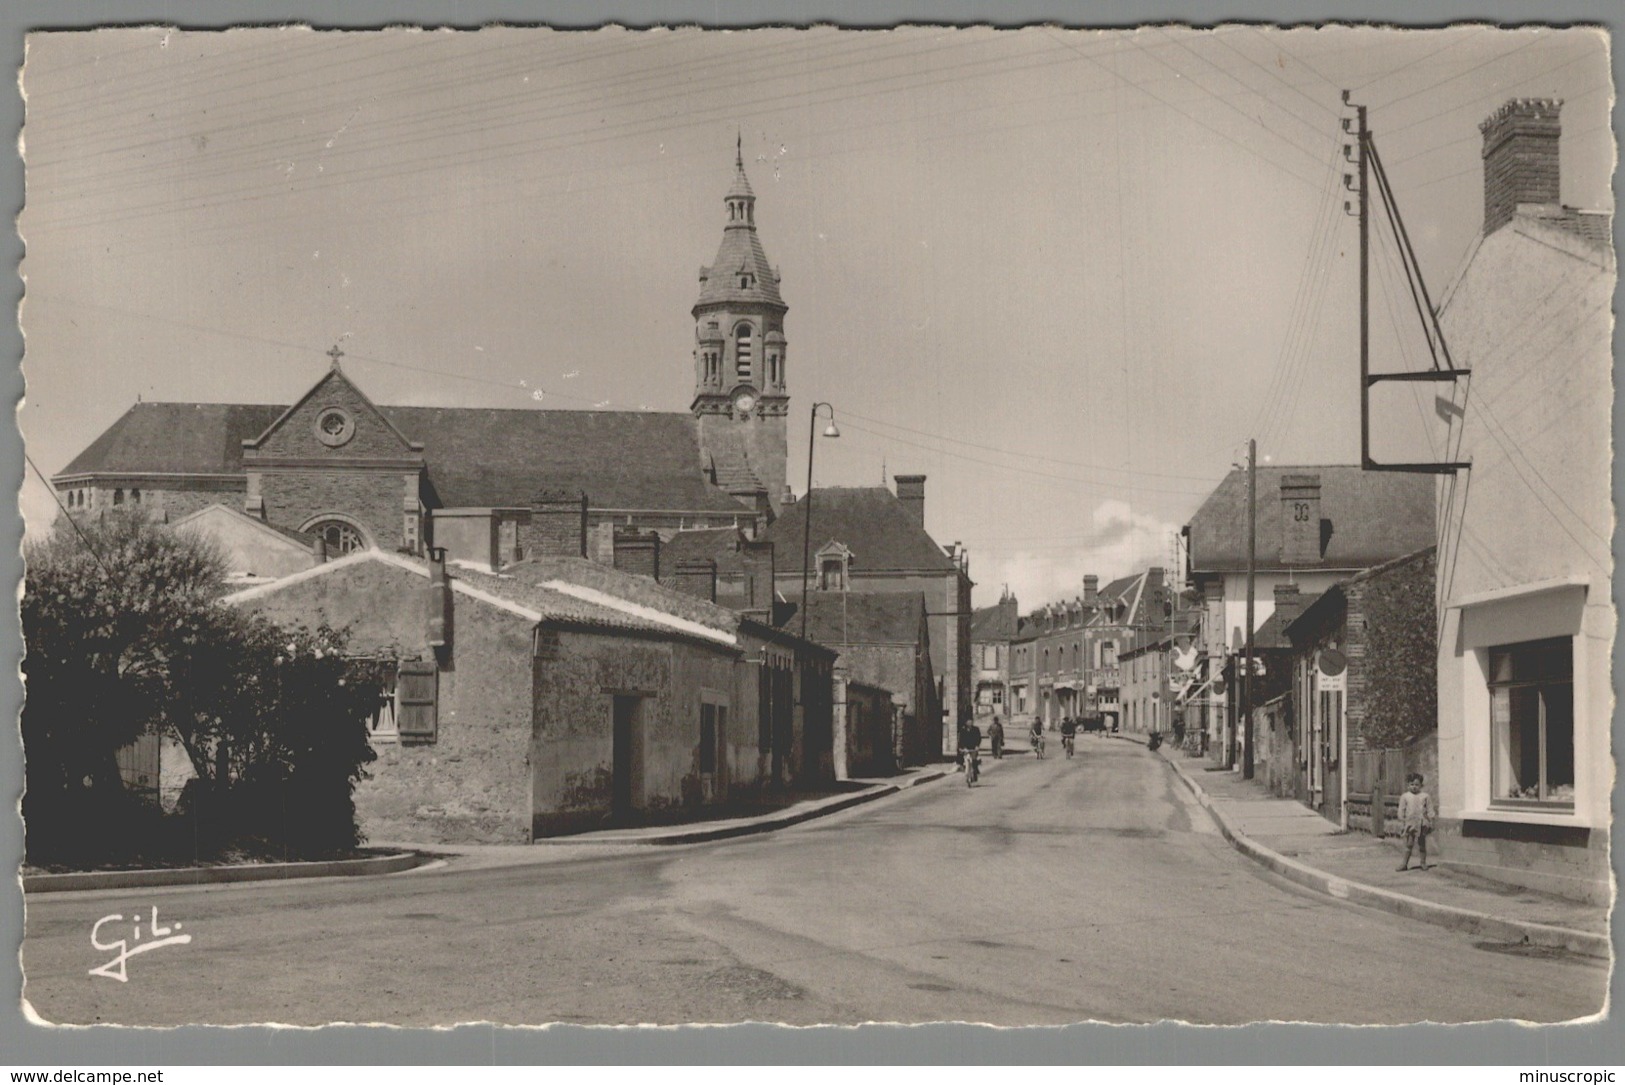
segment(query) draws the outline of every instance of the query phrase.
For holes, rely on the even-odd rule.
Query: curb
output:
[[[413,868],[428,860],[414,852],[365,859],[120,871],[101,871],[24,875],[23,892],[54,892],[198,885],[338,876],[369,876],[395,873]]]
[[[941,770],[915,776],[905,783],[882,785],[814,808],[791,813],[768,815],[745,822],[726,823],[708,828],[685,829],[663,834],[635,837],[587,834],[539,839],[535,844],[556,846],[621,845],[665,846],[701,843],[769,832],[842,811],[942,778],[947,774]]]
[[[1612,946],[1608,935],[1495,916],[1425,900],[1332,875],[1277,853],[1238,830],[1213,804],[1207,793],[1172,759],[1163,759],[1211,816],[1226,840],[1244,855],[1290,881],[1333,898],[1378,908],[1404,917],[1497,940],[1560,948],[1584,955],[1609,960]]]

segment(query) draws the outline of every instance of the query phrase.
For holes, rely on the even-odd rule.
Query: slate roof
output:
[[[716,257],[710,266],[701,269],[701,291],[697,306],[726,302],[763,303],[785,308],[779,289],[778,275],[769,261],[753,224],[732,222],[725,226],[723,238]],[[736,173],[729,197],[742,196],[755,201],[741,163],[736,165]],[[751,286],[743,289],[738,286],[740,271],[751,274]],[[724,335],[729,335],[729,329],[720,329]]]
[[[286,410],[285,406],[259,405],[138,402],[63,469],[62,475],[110,472],[172,474],[242,474],[242,441],[259,435]]]
[[[1516,218],[1530,220],[1554,227],[1590,243],[1611,250],[1613,245],[1612,226],[1612,215],[1606,212],[1582,210],[1567,206],[1520,205]]]
[[[528,576],[495,575],[464,567],[450,569],[450,578],[495,597],[513,602],[539,613],[545,620],[549,620],[666,635],[672,635],[674,631],[667,625],[572,596],[543,586],[539,578]]]
[[[674,574],[679,562],[715,560],[719,573],[738,572],[742,567],[737,546],[746,536],[737,526],[711,529],[695,529],[679,531],[661,544],[661,571],[663,576]]]
[[[815,554],[830,541],[842,542],[854,553],[851,568],[856,573],[884,570],[923,570],[952,572],[957,566],[916,521],[913,513],[886,487],[814,489],[812,496],[811,552]],[[777,573],[801,573],[807,499],[785,506],[763,537],[775,545]]]
[[[838,649],[844,644],[914,644],[918,641],[926,606],[923,594],[918,592],[811,592],[807,617],[807,637],[813,641]],[[799,630],[799,613],[786,626]]]
[[[1290,620],[1285,620],[1285,616],[1281,610],[1277,609],[1254,631],[1254,649],[1269,650],[1291,649],[1294,645],[1287,634],[1287,629],[1322,597],[1324,593],[1301,594],[1299,598],[1300,604]]]
[[[1331,522],[1332,531],[1319,568],[1356,569],[1373,566],[1432,544],[1435,531],[1434,476],[1365,471],[1353,465],[1273,466],[1257,468],[1257,566],[1262,569],[1281,569],[1280,544],[1282,537],[1280,479],[1285,474],[1318,474],[1321,482],[1321,517]],[[1194,573],[1236,571],[1246,569],[1247,497],[1246,470],[1237,468],[1228,474],[1190,519],[1190,567]]]
[[[972,642],[1006,640],[1016,636],[1019,620],[1014,606],[1000,604],[973,610],[970,628]]]
[[[706,479],[695,419],[687,413],[406,407],[379,407],[382,414],[411,440],[423,443],[429,485],[439,505],[447,507],[527,506],[539,490],[557,488],[585,491],[594,507],[739,513],[745,506]],[[288,408],[269,405],[137,403],[68,465],[61,474],[111,473],[242,474],[242,441],[257,437]]]
[[[598,627],[672,635],[679,635],[669,626],[542,587],[535,581],[487,574],[459,567],[449,570],[449,579],[460,594],[471,590],[486,596],[509,608],[516,606],[530,611],[543,620],[555,620]],[[306,581],[345,575],[346,570],[357,565],[372,563],[387,565],[421,578],[427,585],[429,574],[428,565],[416,559],[368,548],[276,580],[246,588],[226,597],[223,602],[235,604],[278,594]]]
[[[522,584],[540,585],[552,581],[561,581],[620,599],[628,603],[658,611],[726,633],[736,633],[741,617],[731,610],[659,583],[651,578],[618,570],[610,566],[583,558],[550,557],[534,559],[507,566],[494,579]],[[475,574],[490,578],[494,574]]]

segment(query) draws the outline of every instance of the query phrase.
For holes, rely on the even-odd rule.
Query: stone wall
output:
[[[453,644],[438,673],[438,723],[435,741],[425,744],[376,743],[377,759],[355,792],[362,828],[369,840],[420,842],[521,842],[530,839],[530,780],[526,760],[531,738],[531,624],[523,618],[461,595],[453,595]],[[383,563],[363,562],[309,578],[246,603],[279,623],[314,625],[322,621],[350,631],[349,651],[354,655],[401,659],[431,658],[426,638],[425,602],[429,578]]]
[[[640,818],[659,820],[661,812],[725,800],[732,780],[754,781],[757,770],[755,721],[735,689],[738,662],[731,651],[684,643],[560,630],[556,649],[536,660],[534,671],[535,736],[531,747],[533,832],[539,837],[603,827],[612,824],[614,788],[613,714],[615,694],[638,696],[639,705],[634,734],[632,805]],[[699,772],[701,698],[729,709],[718,756],[723,769],[707,795]]]
[[[265,520],[272,524],[299,530],[314,517],[330,514],[359,523],[376,547],[393,552],[403,544],[405,484],[401,470],[333,469],[318,470],[264,470],[260,475],[259,489],[264,501]]]

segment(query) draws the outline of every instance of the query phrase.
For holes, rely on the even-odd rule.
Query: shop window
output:
[[[1491,698],[1491,804],[1573,808],[1575,778],[1572,661],[1572,639],[1563,637],[1490,648],[1489,652],[1489,687]]]

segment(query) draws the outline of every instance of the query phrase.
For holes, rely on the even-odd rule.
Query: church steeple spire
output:
[[[741,132],[736,135],[735,174],[725,197],[727,212],[721,244],[714,262],[700,271],[700,295],[692,310],[696,328],[694,357],[696,381],[692,410],[701,423],[702,441],[716,458],[728,457],[727,445],[741,446],[752,473],[764,486],[774,510],[778,508],[785,482],[785,419],[788,407],[786,342],[782,326],[787,307],[779,293],[780,276],[768,259],[757,232],[754,216],[755,196],[744,167]]]
[[[754,230],[754,207],[755,197],[744,168],[742,157],[742,134],[736,137],[736,170],[734,179],[726,198],[728,213],[727,229],[741,227]]]

